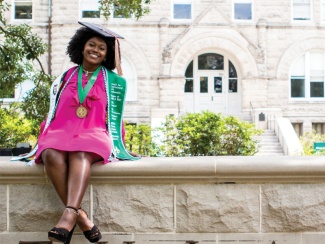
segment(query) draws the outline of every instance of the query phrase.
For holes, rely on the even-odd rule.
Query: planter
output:
[[[12,153],[13,149],[11,148],[0,148],[0,156],[12,156]]]

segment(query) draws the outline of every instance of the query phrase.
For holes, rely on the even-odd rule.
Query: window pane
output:
[[[214,89],[215,93],[222,93],[222,77],[214,77]]]
[[[193,92],[193,79],[186,79],[184,90],[186,93],[190,93]]]
[[[291,80],[291,97],[305,97],[305,81],[304,77],[299,78],[297,77],[292,77]]]
[[[300,123],[292,123],[292,125],[298,137],[301,136],[302,136],[303,132],[303,127],[302,125],[304,124]]]
[[[90,0],[81,0],[81,6],[82,14],[82,18],[100,18],[99,4],[98,1]]]
[[[320,52],[311,52],[310,55],[310,69],[313,70],[323,70],[324,68],[324,53]]]
[[[208,77],[200,77],[200,93],[208,93]]]
[[[82,18],[99,18],[100,16],[100,12],[98,11],[82,11]]]
[[[236,93],[237,91],[237,79],[229,79],[229,92]]]
[[[312,123],[312,130],[316,132],[316,134],[324,134],[324,132],[325,124],[323,123]]]
[[[29,2],[24,3],[15,3],[15,19],[32,19],[32,4],[31,2]]]
[[[302,56],[297,60],[292,68],[291,76],[305,76],[305,55]]]
[[[240,20],[251,20],[252,18],[252,9],[251,11],[252,6],[251,3],[235,3],[234,6],[234,18]]]
[[[324,97],[324,82],[311,82],[310,85],[310,97]]]
[[[293,19],[296,20],[310,20],[310,3],[308,2],[306,3],[293,3]]]
[[[306,3],[304,4],[310,3],[310,0],[293,0],[294,5],[295,4],[299,4],[300,3],[301,4]]]
[[[188,66],[185,72],[185,77],[188,78],[193,78],[193,59]]]
[[[231,61],[229,61],[229,78],[237,78],[237,73],[235,68]]]
[[[198,57],[198,68],[201,70],[223,70],[224,68],[224,59],[222,55],[220,55],[212,53],[206,53],[208,54],[203,54]]]
[[[174,4],[174,19],[191,19],[191,4]]]

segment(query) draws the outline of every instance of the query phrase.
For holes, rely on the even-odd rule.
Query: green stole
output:
[[[112,153],[110,160],[113,161],[116,159],[125,160],[137,160],[142,157],[135,157],[129,154],[124,145],[122,138],[122,122],[126,92],[127,87],[125,78],[119,76],[115,73],[103,67],[102,68],[104,79],[108,104],[107,108],[106,125],[108,131],[111,137],[113,142],[113,146]],[[60,95],[72,77],[78,69],[77,67],[64,85],[63,80],[65,73],[59,76],[53,83],[51,88],[50,99],[50,108],[43,133],[47,129],[51,121],[54,117],[57,105],[59,101]],[[30,162],[29,164],[33,163],[33,157],[36,153],[38,148],[37,142],[35,146],[31,152],[26,155],[22,156],[12,157],[11,161],[17,161],[17,160]],[[63,89],[58,89],[62,86],[63,84]],[[105,162],[108,159],[104,159]]]
[[[119,76],[115,73],[111,71],[104,68],[106,74],[108,78],[108,82],[105,82],[106,89],[106,93],[108,97],[108,108],[109,112],[107,117],[108,123],[107,127],[113,141],[113,153],[118,159],[125,160],[137,160],[142,157],[135,157],[129,154],[124,145],[121,134],[122,130],[122,125],[123,121],[122,120],[123,116],[124,106],[126,95],[126,88],[127,90],[126,80],[122,77]]]

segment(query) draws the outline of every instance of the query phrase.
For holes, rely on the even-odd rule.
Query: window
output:
[[[233,11],[234,15],[234,19],[239,20],[252,20],[252,0],[234,0],[234,7]]]
[[[137,99],[137,78],[135,70],[129,60],[123,57],[122,56],[121,63],[121,64],[123,72],[123,77],[126,79],[127,83],[127,88],[126,101],[136,101]]]
[[[303,134],[303,123],[292,123],[292,125],[298,137],[302,136]]]
[[[81,8],[81,17],[84,18],[100,18],[99,4],[98,1],[90,0],[81,0],[80,4]]]
[[[14,18],[17,19],[32,19],[32,14],[33,4],[32,0],[15,0],[14,3]]]
[[[315,131],[316,134],[325,134],[325,124],[323,123],[312,123],[312,130]]]
[[[191,0],[174,0],[173,3],[173,18],[176,19],[192,19],[192,5]]]
[[[237,72],[234,66],[230,60],[229,63],[229,71],[228,75],[229,79],[229,87],[228,91],[232,93],[237,93],[237,80],[238,82]]]
[[[311,1],[309,0],[292,0],[292,4],[293,20],[310,20],[311,18]]]
[[[193,75],[193,59],[188,66],[185,72],[185,83],[184,92],[187,93],[193,93],[193,80],[194,82]]]
[[[221,55],[213,53],[206,53],[208,54],[203,54],[198,56],[198,69],[201,70],[223,70],[224,68],[224,57]]]
[[[208,77],[200,77],[200,93],[208,93]]]
[[[319,98],[325,98],[324,91],[324,74],[325,66],[324,58],[325,52],[308,52],[299,58],[294,64],[291,70],[290,87],[291,94],[291,98],[304,98],[308,99],[310,98],[314,99]]]

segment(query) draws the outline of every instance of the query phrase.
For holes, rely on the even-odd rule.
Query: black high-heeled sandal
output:
[[[76,223],[73,228],[70,232],[68,237],[65,243],[66,244],[70,244],[71,239],[75,228],[76,227]]]
[[[69,244],[71,240],[76,225],[75,224],[71,231],[68,231],[68,230],[64,228],[60,228],[54,227],[48,232],[48,239],[51,241],[55,242],[59,242],[67,244]],[[70,206],[66,206],[66,208],[68,211],[72,211],[70,210],[71,208],[74,212],[74,213],[78,215],[79,214],[78,209],[75,208]]]
[[[83,233],[85,237],[89,242],[94,243],[99,241],[102,237],[101,233],[100,232],[100,231],[95,224],[94,224],[91,230],[84,231]],[[88,218],[88,215],[86,211],[84,209],[80,208],[78,209],[81,209],[84,213],[85,211],[85,213]]]

